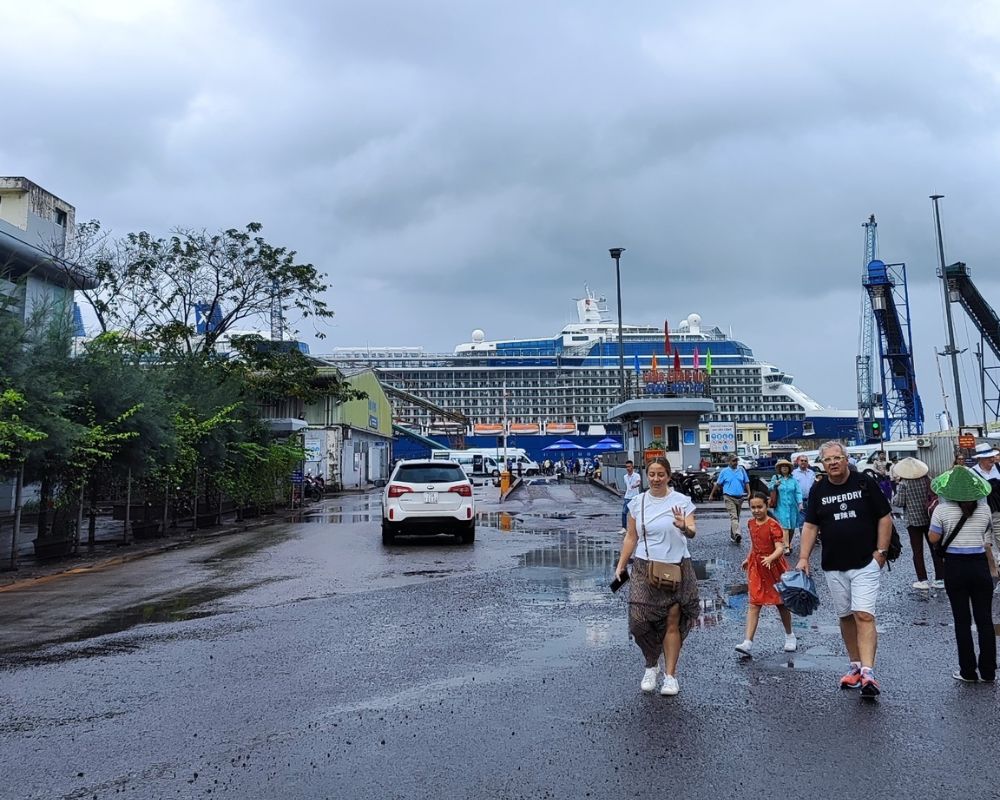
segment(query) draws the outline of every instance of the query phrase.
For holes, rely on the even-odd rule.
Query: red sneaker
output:
[[[862,687],[862,677],[860,668],[856,666],[852,665],[848,673],[843,676],[840,681],[840,689],[857,689]]]
[[[861,696],[865,698],[876,698],[880,693],[880,688],[878,683],[873,674],[869,672],[861,675]]]

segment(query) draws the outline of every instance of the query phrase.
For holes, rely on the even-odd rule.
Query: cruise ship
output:
[[[576,299],[578,322],[567,324],[557,336],[547,338],[489,340],[481,329],[447,355],[426,352],[420,347],[337,347],[319,358],[347,369],[373,367],[384,384],[466,417],[464,434],[484,436],[503,433],[564,435],[604,433],[609,412],[620,400],[618,323],[610,319],[605,298],[594,295],[588,288],[584,297]],[[622,324],[622,337],[628,396],[642,395],[649,381],[669,372],[683,378],[698,375],[698,391],[714,399],[716,410],[708,421],[729,421],[741,425],[766,423],[769,442],[853,437],[857,427],[857,411],[826,408],[796,386],[793,377],[776,366],[756,359],[751,348],[716,327],[703,325],[701,316],[693,312],[675,327]],[[397,398],[394,404],[397,424],[424,433],[455,433],[455,425],[428,405]]]

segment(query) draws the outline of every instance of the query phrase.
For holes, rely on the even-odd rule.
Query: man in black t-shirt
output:
[[[893,527],[889,503],[874,480],[862,473],[849,470],[846,451],[840,442],[832,441],[821,446],[819,454],[828,478],[815,484],[809,494],[797,568],[809,573],[809,556],[815,544],[818,533],[822,533],[822,565],[840,624],[841,633],[851,661],[848,673],[841,678],[840,688],[860,688],[864,697],[876,697],[881,690],[873,672],[877,645],[875,610],[881,570],[885,565]]]

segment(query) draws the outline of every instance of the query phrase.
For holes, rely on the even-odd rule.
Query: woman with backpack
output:
[[[930,515],[928,508],[931,492],[931,484],[928,476],[929,466],[919,459],[907,457],[894,464],[891,471],[891,476],[896,482],[896,489],[892,496],[892,505],[902,509],[911,545],[913,563],[917,579],[911,587],[918,590],[939,589],[944,588],[944,564],[936,548],[930,547],[934,568],[934,580],[929,582],[925,561],[924,550],[930,523]]]
[[[990,511],[985,499],[991,492],[990,484],[965,466],[957,466],[934,479],[931,487],[940,499],[930,519],[929,538],[932,544],[939,543],[943,551],[945,588],[952,608],[960,668],[952,675],[956,680],[968,683],[995,681],[997,666],[997,647],[991,612],[994,578],[997,572],[991,545],[992,522]],[[977,659],[971,629],[974,619],[978,634],[979,654]]]

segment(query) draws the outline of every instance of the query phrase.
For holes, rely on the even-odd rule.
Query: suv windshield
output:
[[[466,476],[463,470],[457,466],[447,466],[431,464],[400,465],[392,480],[409,483],[444,483],[466,481]]]

